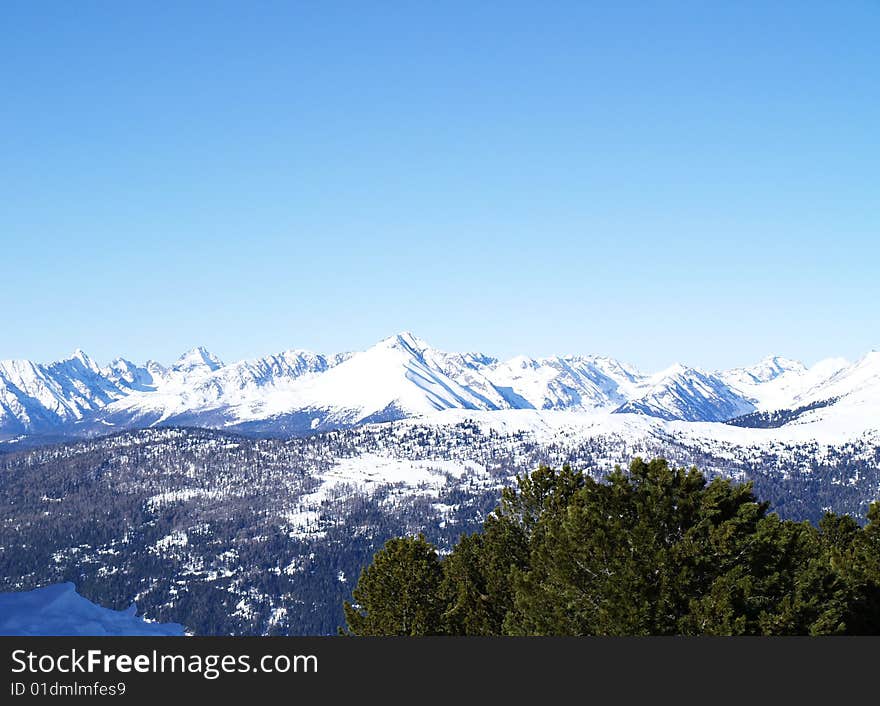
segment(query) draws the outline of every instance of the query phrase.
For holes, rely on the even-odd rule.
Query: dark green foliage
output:
[[[388,540],[380,551],[376,553],[372,563],[364,569],[353,593],[355,604],[345,602],[344,610],[350,633],[361,636],[401,635],[406,636],[438,635],[443,633],[442,615],[444,606],[440,593],[443,574],[435,547],[421,536]]]
[[[506,631],[518,634],[610,635],[617,634],[676,634],[682,631],[678,623],[689,611],[690,601],[709,587],[713,573],[738,560],[742,537],[752,532],[767,507],[756,502],[749,486],[736,486],[720,479],[708,484],[696,470],[671,469],[662,459],[646,463],[636,458],[627,474],[618,468],[603,484],[588,478],[566,509],[544,519],[545,530],[532,545],[530,569],[515,576],[516,608],[505,622]]]
[[[865,529],[849,516],[827,513],[817,525],[781,519],[756,498],[751,483],[739,484],[717,478],[709,481],[695,469],[674,468],[661,459],[645,462],[637,457],[626,472],[618,467],[602,483],[565,467],[559,472],[544,466],[504,491],[499,507],[487,518],[481,533],[463,536],[442,564],[443,630],[454,635],[575,635],[807,635],[880,633],[880,504],[872,505]],[[435,610],[436,594],[423,598]],[[383,556],[383,572],[395,571],[388,565]]]
[[[449,602],[445,617],[448,633],[464,635],[496,635],[501,633],[505,616],[513,608],[511,579],[514,570],[523,569],[528,563],[528,542],[523,528],[492,514],[487,519],[482,533],[462,536],[454,550],[443,562],[444,575],[443,592]]]
[[[504,488],[499,506],[486,518],[482,533],[462,537],[451,554],[444,562],[444,592],[450,602],[446,617],[448,631],[453,634],[474,635],[496,635],[502,633],[505,618],[513,610],[514,593],[513,578],[529,564],[530,543],[543,526],[542,519],[565,508],[574,494],[584,485],[585,475],[575,472],[566,464],[560,472],[542,465],[534,473],[517,477],[517,488]]]

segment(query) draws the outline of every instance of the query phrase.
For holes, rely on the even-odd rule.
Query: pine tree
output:
[[[364,636],[408,635],[413,636],[442,634],[444,605],[440,591],[443,575],[436,549],[423,536],[389,539],[362,573],[353,592],[354,604],[345,601],[344,610],[350,634]]]
[[[852,576],[859,590],[859,598],[857,604],[857,613],[852,622],[852,632],[859,634],[880,635],[880,502],[873,502],[867,514],[867,525],[854,537],[853,546]]]
[[[514,634],[605,635],[676,634],[682,632],[681,620],[689,614],[692,600],[708,589],[716,572],[735,560],[743,542],[766,511],[766,505],[757,502],[749,486],[737,486],[719,479],[709,484],[695,469],[675,469],[659,458],[648,463],[636,458],[627,472],[617,467],[604,484],[587,478],[564,511],[547,516],[545,526],[535,531],[529,570],[515,575],[515,608],[504,621],[506,630]]]
[[[503,635],[505,618],[513,608],[513,576],[528,567],[529,547],[534,531],[539,531],[549,516],[564,510],[573,495],[585,484],[585,476],[565,464],[560,472],[544,464],[530,474],[517,477],[515,487],[504,489],[498,507],[487,517],[481,533],[461,538],[451,555],[444,560],[444,590],[450,602],[446,617],[449,631],[454,634],[485,635]]]
[[[504,619],[513,606],[512,576],[514,571],[525,568],[528,561],[528,543],[522,527],[505,520],[493,513],[485,520],[483,532],[461,537],[451,554],[443,561],[444,575],[444,592],[450,604],[446,614],[447,628],[451,634],[470,635],[502,635]]]

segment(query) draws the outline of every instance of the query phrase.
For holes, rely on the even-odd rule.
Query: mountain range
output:
[[[771,356],[750,367],[710,372],[680,364],[650,375],[611,358],[591,355],[570,355],[535,358],[520,356],[504,361],[482,354],[439,351],[408,331],[386,339],[365,351],[327,355],[294,349],[259,359],[226,364],[202,347],[192,349],[168,367],[151,360],[141,365],[119,358],[102,368],[79,349],[66,360],[45,364],[22,360],[0,361],[0,442],[25,438],[90,436],[120,430],[158,426],[196,426],[263,435],[294,435],[425,416],[448,410],[494,411],[515,410],[640,415],[669,421],[730,422],[785,410],[803,410],[832,417],[837,411],[863,410],[873,424],[880,405],[880,352],[871,352],[853,364],[843,359],[824,360],[808,368],[795,360]],[[778,418],[796,424],[799,414]]]

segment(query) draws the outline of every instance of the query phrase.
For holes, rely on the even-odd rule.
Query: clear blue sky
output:
[[[80,346],[96,358],[169,359],[200,343],[230,361],[300,346],[325,351],[362,348],[399,330],[410,329],[438,347],[499,355],[589,352],[613,355],[651,371],[678,360],[710,368],[747,364],[773,351],[812,362],[829,355],[859,356],[880,343],[880,1],[856,2],[277,2],[28,2],[3,2],[0,50],[0,289],[3,305],[0,356],[53,360]]]

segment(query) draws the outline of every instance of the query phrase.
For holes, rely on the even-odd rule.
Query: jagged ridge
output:
[[[70,436],[160,425],[187,425],[238,430],[256,434],[296,434],[425,415],[444,410],[499,410],[524,409],[649,415],[667,420],[721,422],[757,412],[803,407],[815,401],[833,398],[842,400],[880,400],[880,354],[872,353],[853,365],[841,360],[824,361],[808,369],[799,362],[772,356],[751,367],[713,373],[678,364],[656,375],[648,375],[608,357],[575,355],[532,358],[521,356],[503,362],[482,354],[439,351],[407,331],[360,352],[325,355],[303,350],[290,350],[255,360],[226,364],[203,347],[192,349],[168,367],[150,360],[142,366],[120,358],[102,369],[80,350],[65,360],[46,365],[25,361],[0,361],[0,440],[33,435]]]

